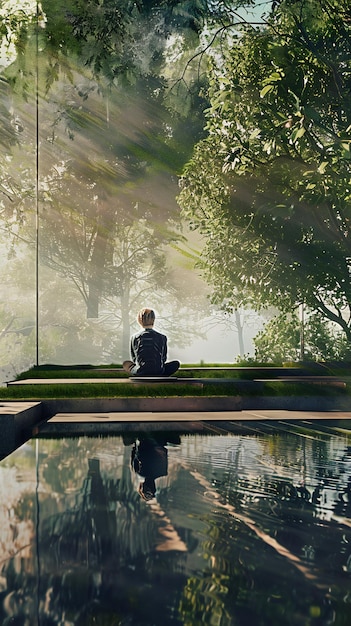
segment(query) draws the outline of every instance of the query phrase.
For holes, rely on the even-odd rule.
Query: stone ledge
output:
[[[41,402],[32,402],[4,401],[0,403],[0,427],[1,431],[0,444],[0,458],[5,457],[32,436],[33,428],[37,426],[44,418],[43,407]]]
[[[350,396],[242,396],[188,396],[160,397],[76,398],[50,399],[41,401],[44,408],[44,414],[49,418],[58,413],[83,413],[136,412],[167,412],[237,411],[258,409],[277,410],[320,411],[348,411],[351,407]]]
[[[140,423],[148,424],[150,428],[168,428],[173,424],[187,424],[187,429],[204,424],[224,422],[240,423],[244,418],[244,412],[251,412],[257,422],[271,419],[261,411],[274,411],[282,419],[297,419],[296,412],[305,413],[304,419],[318,420],[323,419],[351,419],[350,398],[346,396],[331,397],[313,396],[233,396],[209,397],[201,397],[93,398],[62,399],[35,401],[4,401],[0,403],[0,426],[1,430],[0,451],[1,458],[9,454],[20,445],[33,436],[49,434],[55,429],[63,436],[79,430],[79,434],[95,434],[107,432],[111,430],[121,432],[125,429],[137,428]]]
[[[334,386],[346,388],[346,384],[344,380],[331,376],[305,376],[293,375],[295,376],[280,376],[272,378],[256,378],[249,380],[237,378],[209,378],[203,377],[199,378],[193,377],[189,378],[185,377],[154,377],[104,378],[34,378],[23,379],[7,382],[8,387],[29,385],[34,386],[46,385],[51,386],[74,385],[142,385],[152,386],[161,385],[174,386],[181,385],[201,387],[202,388],[209,385],[223,385],[227,387],[234,387],[237,389],[243,389],[262,390],[266,384],[279,382],[287,385],[301,383],[312,385]]]
[[[144,432],[166,432],[175,430],[184,434],[189,434],[197,432],[212,434],[237,430],[242,431],[246,429],[252,433],[256,429],[272,429],[279,424],[294,423],[311,424],[314,420],[319,423],[337,420],[351,421],[351,412],[341,411],[332,412],[324,411],[314,411],[258,410],[234,411],[194,411],[185,413],[168,411],[150,412],[146,411],[137,413],[127,412],[97,414],[93,413],[57,413],[40,428],[36,434],[39,437],[90,436],[133,433]]]

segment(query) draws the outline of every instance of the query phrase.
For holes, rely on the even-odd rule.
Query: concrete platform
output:
[[[91,384],[108,385],[122,384],[156,385],[188,385],[202,387],[210,385],[218,385],[235,386],[236,388],[245,387],[253,388],[263,387],[266,383],[280,382],[296,384],[300,383],[330,386],[346,387],[346,383],[342,379],[331,376],[295,376],[280,376],[273,378],[257,378],[248,380],[237,378],[224,378],[166,377],[136,377],[124,378],[120,377],[114,378],[98,378],[94,377],[74,378],[33,378],[11,381],[7,383],[8,387],[14,386],[35,385],[66,385],[70,384],[81,385]]]
[[[351,429],[351,412],[315,412],[272,410],[265,410],[261,411],[223,411],[173,412],[169,411],[161,412],[113,412],[101,414],[93,413],[57,413],[37,430],[36,435],[42,437],[50,436],[89,435],[132,432],[146,430],[180,430],[184,432],[209,432],[215,430],[218,425],[225,431],[230,431],[230,425],[242,426],[255,425],[261,428],[264,423],[287,423],[298,422],[306,424],[312,422],[329,422],[333,420],[350,420],[350,433]]]
[[[286,421],[293,420],[330,420],[351,420],[351,412],[316,412],[273,410],[264,410],[260,411],[219,411],[177,412],[166,411],[156,412],[141,412],[135,413],[131,412],[91,413],[58,413],[48,420],[43,428],[50,427],[54,424],[81,423],[95,423],[100,424],[104,422],[170,422],[175,421],[179,422],[188,421],[225,421],[238,420],[242,421],[277,420],[282,420]]]
[[[301,383],[318,385],[325,386],[334,386],[344,388],[346,388],[346,383],[344,380],[331,376],[280,376],[277,378],[269,378],[271,379],[263,378],[265,379],[256,378],[255,381],[265,383],[270,382],[274,382],[295,383],[293,384]]]
[[[279,424],[297,422],[305,423],[315,422],[324,423],[337,420],[350,421],[350,431],[346,425],[347,432],[351,431],[351,409],[350,398],[296,397],[257,397],[251,396],[202,397],[94,398],[64,399],[36,401],[5,401],[0,404],[0,425],[1,429],[0,454],[1,458],[9,454],[25,441],[34,436],[56,436],[93,435],[129,432],[137,432],[142,429],[155,430],[180,430],[187,432],[226,432],[239,428],[250,428],[252,432],[264,427],[264,424]]]
[[[109,384],[128,384],[132,383],[149,384],[177,384],[177,383],[194,385],[203,384],[205,379],[183,378],[177,378],[147,377],[131,379],[133,378],[93,378],[32,378],[8,382],[7,386],[40,385],[85,384]],[[221,381],[224,379],[206,379],[210,382],[213,380]],[[235,379],[227,379],[230,381],[235,382]]]
[[[40,385],[84,384],[125,384],[130,382],[128,378],[71,378],[67,378],[32,378],[13,381],[8,382],[6,386]]]
[[[218,366],[204,366],[198,365],[196,366],[181,366],[176,373],[191,371],[253,371],[257,372],[268,371],[276,373],[276,372],[284,374],[295,373],[301,374],[306,372],[311,373],[311,368],[296,366],[243,366],[228,365]],[[105,367],[89,365],[60,365],[48,364],[34,367],[37,371],[56,371],[69,371],[76,370],[88,372],[95,371],[101,373],[111,373],[109,372],[127,373],[122,367]],[[326,372],[326,367],[314,363],[313,368],[315,370]]]
[[[39,402],[26,402],[4,401],[0,403],[0,459],[8,455],[26,440],[32,436],[32,432],[34,427],[43,420],[43,405]]]
[[[120,378],[42,378],[35,378],[25,379],[8,382],[6,386],[40,385],[87,384],[146,384],[164,384],[171,385],[184,384],[189,385],[220,384],[222,383],[238,385],[243,384],[252,384],[258,381],[252,380],[245,380],[234,378],[188,378],[184,377],[180,378],[172,377],[153,377]]]

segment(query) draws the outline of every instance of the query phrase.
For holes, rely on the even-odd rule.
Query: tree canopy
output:
[[[194,144],[203,134],[202,111],[207,104],[200,91],[206,77],[198,71],[197,48],[208,19],[221,16],[215,5],[204,0],[114,1],[47,0],[37,3],[30,0],[5,1],[0,8],[0,89],[3,105],[0,109],[0,143],[4,149],[0,155],[0,229],[12,245],[9,254],[23,258],[38,244],[38,264],[47,267],[38,273],[39,284],[34,285],[35,272],[26,277],[39,292],[39,313],[42,357],[47,354],[42,346],[52,330],[58,345],[58,327],[76,331],[80,312],[90,319],[81,321],[81,330],[90,328],[99,342],[101,337],[92,320],[100,318],[101,325],[112,338],[108,359],[126,358],[121,349],[129,338],[130,322],[146,299],[177,311],[180,298],[185,308],[184,292],[179,297],[177,279],[165,255],[176,241],[184,241],[180,227],[179,208],[176,203],[177,177],[191,154]],[[62,292],[73,293],[80,296],[74,300],[75,316],[69,311],[65,314],[66,300]],[[45,282],[48,278],[59,285],[61,292],[54,308],[52,294]],[[188,331],[169,329],[180,343]],[[62,341],[66,342],[66,333],[63,329]]]
[[[288,311],[303,302],[313,311],[337,323],[351,341],[351,293],[350,280],[351,250],[349,223],[351,216],[351,10],[347,0],[283,0],[273,3],[273,8],[262,26],[248,24],[227,32],[227,45],[220,44],[224,56],[213,54],[209,93],[210,105],[207,111],[207,137],[198,144],[193,157],[185,169],[179,201],[185,217],[206,236],[203,264],[206,275],[213,285],[213,301],[234,308],[243,302],[251,302],[257,307],[272,304]]]

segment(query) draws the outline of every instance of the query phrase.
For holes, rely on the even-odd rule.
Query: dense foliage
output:
[[[213,285],[213,301],[234,308],[247,301],[256,307],[271,304],[289,311],[303,302],[313,311],[337,324],[351,341],[350,240],[349,233],[351,181],[351,10],[346,0],[305,0],[298,2],[284,0],[276,4],[264,26],[247,25],[234,32],[229,32],[224,65],[214,56],[209,94],[211,105],[207,112],[207,138],[199,143],[183,177],[180,203],[193,228],[199,228],[206,237],[203,265],[208,278]]]
[[[146,298],[151,296],[155,306],[165,292],[177,300],[176,289],[166,265],[165,248],[173,241],[182,241],[179,225],[179,210],[175,201],[177,187],[176,176],[181,170],[202,130],[201,117],[205,102],[198,93],[201,80],[186,61],[198,44],[200,35],[210,11],[207,2],[139,2],[102,0],[99,4],[77,0],[45,0],[37,5],[29,0],[19,1],[17,5],[6,2],[0,10],[3,60],[0,81],[4,104],[0,111],[0,140],[8,152],[0,157],[2,178],[0,186],[0,229],[5,229],[12,242],[12,255],[19,254],[19,240],[35,247],[38,223],[40,262],[74,286],[80,296],[88,318],[108,317],[115,330],[121,328],[126,352],[131,320]],[[41,295],[40,302],[43,311],[50,307]],[[177,49],[177,59],[173,59],[172,44]]]
[[[293,313],[281,313],[267,322],[264,327],[254,338],[255,354],[255,361],[266,363],[282,363],[288,361],[297,361],[302,360],[319,361],[350,360],[350,347],[345,334],[334,325],[326,323],[318,314],[307,316],[302,323],[297,314]]]
[[[148,300],[162,315],[161,322],[172,343],[184,346],[207,330],[196,321],[210,313],[204,293],[206,286],[194,276],[192,264],[198,249],[187,247],[175,198],[178,191],[178,177],[192,153],[194,144],[203,136],[203,111],[206,106],[207,53],[215,32],[219,36],[239,17],[236,10],[241,1],[183,0],[98,1],[92,0],[4,0],[0,8],[0,85],[2,105],[0,109],[0,143],[6,148],[0,155],[0,227],[5,243],[2,283],[3,358],[15,371],[26,353],[25,365],[30,365],[37,320],[40,327],[40,360],[97,362],[127,357],[126,347],[138,308]],[[184,319],[182,326],[174,327],[172,311]],[[7,299],[7,284],[19,297]],[[4,340],[15,340],[15,350],[8,350]],[[22,327],[30,330],[22,341]],[[27,283],[25,292],[20,277]]]

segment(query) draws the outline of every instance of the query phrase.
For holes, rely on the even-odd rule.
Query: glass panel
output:
[[[36,332],[36,224],[37,202],[37,135],[36,102],[37,94],[35,41],[29,42],[26,35],[28,24],[35,10],[35,3],[19,3],[6,0],[0,6],[1,37],[0,42],[0,168],[1,172],[0,193],[0,242],[1,254],[0,277],[0,380],[12,378],[19,369],[32,364],[35,360]]]
[[[187,3],[119,3],[107,0],[99,5],[89,1],[84,9],[73,0],[46,0],[37,4],[29,0],[6,0],[1,7],[2,41],[0,66],[2,167],[0,242],[2,247],[0,327],[1,355],[5,378],[35,362],[64,364],[120,362],[129,356],[129,336],[137,327],[135,319],[140,306],[151,306],[156,309],[158,327],[169,336],[170,359],[223,361],[233,358],[242,321],[223,322],[223,315],[214,319],[206,297],[209,289],[193,269],[201,246],[199,240],[182,225],[176,198],[179,192],[178,178],[196,143],[204,133],[203,111],[207,104],[201,89],[205,82],[206,56],[198,54],[207,7],[199,3],[189,8]],[[250,349],[240,339],[240,351]]]
[[[146,1],[86,0],[3,0],[0,10],[0,248],[1,252],[0,369],[4,378],[36,361],[63,364],[120,362],[129,357],[129,336],[137,327],[135,319],[140,306],[155,307],[159,328],[169,335],[170,358],[191,361],[226,362],[252,354],[256,336],[257,358],[283,360],[348,358],[348,288],[349,124],[348,101],[339,85],[347,82],[348,34],[342,6],[331,15],[327,4],[305,4],[297,15],[294,8],[274,2]],[[196,225],[207,235],[207,270],[201,268],[213,286],[205,284],[195,268],[205,241],[191,230]],[[277,306],[285,310],[260,338],[258,332]],[[244,308],[244,304],[270,306],[265,318]],[[315,51],[326,44],[327,63]],[[312,48],[303,33],[306,29],[316,41]],[[226,318],[221,309],[226,305],[236,312]],[[326,259],[328,272],[319,272],[321,259]],[[190,220],[182,224],[180,205]],[[193,168],[183,169],[193,155]],[[329,68],[336,66],[339,79]],[[324,212],[315,212],[316,202]],[[289,54],[280,55],[281,45]],[[216,301],[209,306],[208,294]]]

